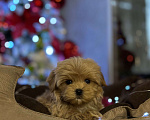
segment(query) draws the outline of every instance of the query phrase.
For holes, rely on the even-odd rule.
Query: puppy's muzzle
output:
[[[82,95],[83,91],[82,89],[77,89],[75,90],[76,94],[77,95]]]

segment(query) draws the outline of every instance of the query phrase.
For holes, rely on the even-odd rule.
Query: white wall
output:
[[[112,68],[112,48],[111,38],[112,40],[111,33],[111,17],[110,0],[66,0],[66,4],[62,10],[62,15],[65,20],[65,22],[64,26],[66,27],[67,31],[67,39],[74,41],[79,47],[80,52],[82,53],[84,58],[91,58],[95,60],[101,67],[106,83],[108,84],[113,82],[112,78],[113,73]]]

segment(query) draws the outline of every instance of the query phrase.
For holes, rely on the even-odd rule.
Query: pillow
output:
[[[15,96],[14,94],[17,81],[23,74],[24,72],[24,68],[15,66],[12,66],[0,65],[0,119],[5,120],[64,120],[64,119],[56,117],[49,115],[44,114],[39,112],[34,111],[23,106],[16,102]]]
[[[134,101],[140,101],[140,102],[136,108],[135,110],[134,106],[132,106],[134,103],[131,104],[130,102],[128,105],[126,100],[126,103],[119,103],[111,105],[105,108],[100,111],[103,115],[102,119],[103,118],[105,120],[125,120],[133,118],[131,119],[134,120],[150,120],[150,116],[149,115],[150,111],[149,107],[150,109],[150,91],[145,91],[144,93],[143,91],[141,95],[139,92],[135,92],[129,95],[127,100],[128,100],[131,102],[135,102],[136,105],[136,102]],[[149,97],[146,97],[147,96]],[[141,102],[142,101],[144,102]]]

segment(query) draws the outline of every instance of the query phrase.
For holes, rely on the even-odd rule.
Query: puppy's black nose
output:
[[[76,89],[75,93],[76,91],[76,95],[82,95],[83,90],[81,89]]]

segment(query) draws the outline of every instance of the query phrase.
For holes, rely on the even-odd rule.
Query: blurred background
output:
[[[20,84],[28,84],[33,86],[37,85],[44,84],[47,77],[52,69],[57,66],[57,62],[73,56],[80,56],[86,58],[92,58],[100,65],[107,85],[115,83],[131,76],[146,78],[150,78],[150,5],[150,0],[1,0],[0,3],[0,64],[21,66],[25,68],[25,72],[18,82]]]

